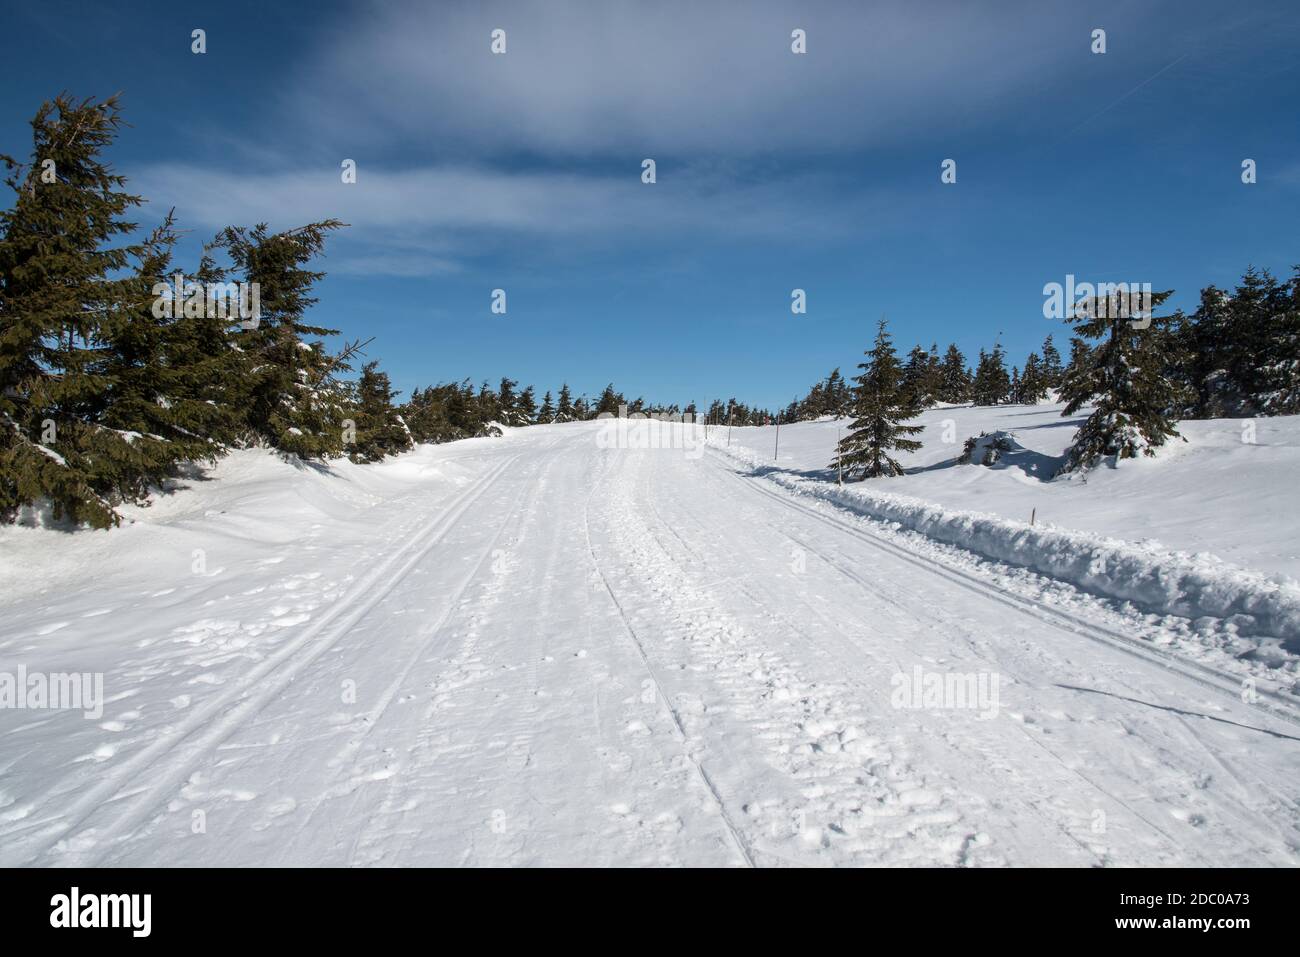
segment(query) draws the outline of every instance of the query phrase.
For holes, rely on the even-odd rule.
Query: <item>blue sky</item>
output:
[[[970,356],[1000,336],[1015,362],[1061,325],[1042,318],[1043,284],[1079,280],[1147,282],[1177,291],[1172,305],[1193,305],[1202,284],[1229,284],[1251,263],[1285,275],[1300,258],[1295,226],[1300,205],[1300,12],[1293,2],[683,3],[270,3],[115,3],[53,2],[5,5],[0,96],[0,152],[28,156],[30,115],[58,90],[98,98],[120,90],[130,123],[111,159],[152,204],[140,218],[147,224],[176,207],[187,262],[219,226],[266,221],[279,229],[333,216],[353,224],[328,250],[315,320],[365,338],[400,388],[470,376],[595,392],[611,379],[629,396],[701,404],[716,395],[781,406],[834,366],[852,367],[884,313],[900,347],[954,341]],[[807,290],[808,315],[790,314],[791,289]],[[490,314],[492,289],[507,290],[507,315]],[[207,54],[190,53],[192,29],[207,30]],[[507,54],[489,52],[492,29],[506,29]],[[792,29],[807,31],[807,54],[790,53]],[[943,159],[957,160],[957,183],[939,182]],[[658,183],[641,183],[641,161],[656,159]],[[1090,52],[1092,29],[1106,29],[1106,54]],[[1257,162],[1258,183],[1242,185],[1241,161]],[[342,160],[357,161],[357,183],[341,183]]]

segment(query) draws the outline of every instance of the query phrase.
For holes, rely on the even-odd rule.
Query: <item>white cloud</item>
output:
[[[539,247],[673,237],[807,243],[907,228],[925,219],[927,195],[885,190],[891,167],[847,169],[836,159],[849,151],[863,161],[915,136],[938,141],[935,164],[962,132],[1062,75],[1068,49],[1086,50],[1086,34],[1043,2],[822,3],[539,0],[534,3],[406,3],[360,6],[341,13],[313,53],[279,81],[285,112],[276,118],[277,137],[257,141],[271,151],[226,169],[175,163],[154,164],[133,176],[133,186],[163,209],[175,205],[182,225],[204,229],[265,221],[279,229],[333,216],[351,224],[336,271],[414,276],[448,274],[513,242],[546,239]],[[494,57],[488,46],[495,27],[507,30],[508,53]],[[658,184],[640,183],[641,161],[648,156],[658,161]],[[339,164],[346,156],[360,164],[356,184],[341,183]],[[790,53],[790,31],[807,30],[808,54]]]
[[[391,171],[359,166],[356,184],[342,184],[338,170],[326,167],[271,172],[217,170],[186,164],[158,164],[136,172],[131,184],[159,207],[176,207],[181,222],[210,228],[263,221],[280,227],[333,216],[371,234],[381,230],[433,230],[445,233],[484,231],[553,235],[628,234],[688,229],[725,235],[780,236],[797,227],[807,235],[837,231],[849,226],[833,181],[801,175],[779,180],[737,180],[700,169],[681,175],[661,169],[658,184],[642,184],[639,164],[632,164],[620,175],[591,176],[557,172],[502,171],[462,166]]]
[[[1085,49],[1086,33],[1075,36],[1051,3],[888,2],[884,3],[655,2],[545,0],[535,3],[456,3],[375,5],[348,13],[287,93],[293,114],[359,144],[405,141],[435,144],[442,154],[513,149],[559,155],[675,151],[678,159],[689,153],[830,151],[897,142],[922,127],[957,129],[1060,76],[1071,48]],[[492,55],[489,33],[499,26],[507,31],[508,53]],[[790,33],[796,26],[807,31],[808,53],[790,52]]]

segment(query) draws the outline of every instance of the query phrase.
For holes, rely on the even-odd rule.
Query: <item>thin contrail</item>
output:
[[[1079,123],[1066,134],[1066,138],[1079,129],[1110,110],[1120,103],[1190,55],[1190,51],[1181,55],[1139,84],[1122,95],[1108,105]]]

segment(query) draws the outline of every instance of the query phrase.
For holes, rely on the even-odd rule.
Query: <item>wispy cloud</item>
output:
[[[898,220],[904,213],[880,190],[844,197],[843,184],[832,177],[799,174],[779,179],[754,177],[737,180],[733,171],[701,169],[650,186],[641,182],[639,164],[632,164],[620,175],[584,175],[554,172],[505,171],[459,166],[388,171],[359,165],[356,183],[342,183],[339,168],[301,168],[269,173],[211,169],[195,165],[161,164],[137,170],[132,184],[161,208],[176,207],[180,223],[201,230],[264,221],[279,229],[330,217],[348,222],[352,237],[377,249],[344,263],[341,272],[377,271],[392,275],[424,275],[456,271],[460,263],[451,250],[463,253],[502,243],[541,238],[633,243],[663,235],[711,236],[748,241],[783,240],[796,235],[804,242],[841,236],[869,221],[875,228]]]
[[[293,113],[375,146],[400,140],[435,144],[442,155],[458,151],[506,150],[589,156],[630,150],[807,152],[895,143],[921,129],[977,123],[991,109],[1011,111],[1016,100],[1065,72],[1063,51],[1083,47],[1087,34],[1065,24],[1053,4],[1026,2],[975,4],[945,0],[928,4],[811,2],[794,5],[760,0],[724,3],[545,0],[537,3],[405,3],[365,7],[341,20],[314,60],[300,68],[286,95]],[[507,53],[493,56],[488,39],[493,28],[506,30]],[[791,54],[790,33],[795,27],[807,31],[807,54]]]
[[[926,196],[905,198],[884,167],[872,175],[848,164],[922,138],[936,143],[935,165],[964,130],[1013,113],[1017,102],[1064,76],[1062,50],[1085,50],[1086,32],[1036,1],[987,5],[937,0],[920,16],[914,3],[659,2],[543,0],[535,3],[368,4],[348,9],[320,29],[317,45],[276,82],[283,114],[276,137],[258,139],[256,163],[158,163],[136,172],[135,185],[160,206],[176,206],[182,222],[201,229],[264,221],[278,228],[334,216],[353,225],[336,271],[419,277],[456,272],[472,258],[520,242],[629,244],[657,237],[812,243],[906,228],[923,216]],[[659,162],[659,183],[645,186],[639,177],[643,157]],[[359,164],[356,184],[341,183],[339,163],[348,158]],[[507,53],[493,56],[489,36],[497,27],[506,30]],[[808,53],[792,54],[789,34],[806,30]]]

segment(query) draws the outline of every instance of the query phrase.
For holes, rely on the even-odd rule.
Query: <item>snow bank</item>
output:
[[[1167,551],[1209,552],[1234,565],[1268,575],[1284,575],[1300,582],[1300,513],[1296,510],[1295,477],[1300,470],[1300,416],[1182,421],[1178,429],[1188,441],[1167,443],[1155,457],[1126,461],[1120,466],[1052,479],[1087,409],[1072,417],[1063,417],[1061,405],[931,408],[917,418],[923,448],[896,456],[908,474],[869,482],[870,490],[909,496],[952,509],[992,513],[1009,520],[1027,522],[1035,510],[1038,521],[1106,537],[1135,541],[1155,540]],[[841,421],[787,423],[780,427],[780,468],[827,479],[836,443],[850,423]],[[1000,431],[1012,435],[1019,448],[1001,453],[991,467],[966,466],[956,461],[967,438]],[[730,446],[746,446],[772,462],[774,427],[733,428]]]
[[[122,527],[99,531],[48,526],[38,515],[30,525],[0,526],[0,609],[37,594],[64,595],[86,581],[117,584],[123,596],[202,580],[214,585],[247,571],[256,579],[269,555],[294,565],[306,560],[292,549],[337,544],[342,566],[347,564],[347,549],[370,544],[376,527],[402,518],[410,495],[450,497],[484,472],[480,453],[495,439],[468,439],[451,446],[424,446],[379,463],[360,465],[344,458],[308,465],[265,449],[235,450],[214,465],[196,467],[190,477],[169,483],[170,492],[154,495],[146,506],[121,505]],[[212,565],[210,578],[192,568],[199,556]],[[326,560],[323,551],[311,559],[319,568]],[[47,616],[61,614],[53,604],[40,613]]]
[[[1149,613],[1174,615],[1191,619],[1210,617],[1230,620],[1240,634],[1279,638],[1287,651],[1300,652],[1300,583],[1281,577],[1271,577],[1234,566],[1210,554],[1169,551],[1154,543],[1138,543],[1047,525],[1031,525],[986,513],[950,509],[907,496],[872,491],[859,485],[842,486],[777,469],[750,449],[728,447],[710,440],[711,447],[798,494],[812,496],[990,558],[1029,569],[1103,597],[1127,601]]]

